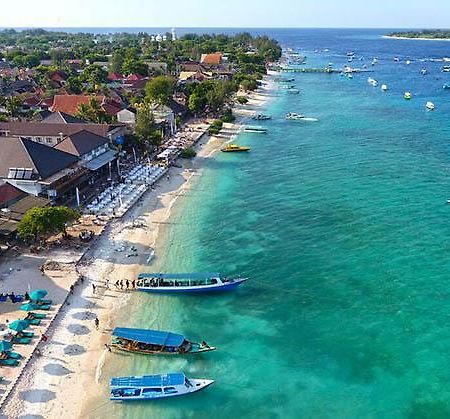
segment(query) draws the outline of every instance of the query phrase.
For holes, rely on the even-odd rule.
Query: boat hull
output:
[[[130,396],[126,397],[116,396],[110,396],[110,400],[118,402],[146,401],[163,399],[167,398],[178,397],[198,392],[205,389],[215,382],[212,380],[198,380],[190,379],[193,386],[185,391],[172,394],[166,394],[143,396]]]
[[[192,350],[188,352],[174,352],[154,351],[132,350],[127,349],[119,345],[115,344],[110,344],[111,348],[119,352],[124,352],[142,355],[152,355],[172,356],[181,355],[198,354],[212,351],[216,350],[216,347],[212,347],[201,349],[196,350]]]
[[[150,287],[136,287],[137,290],[140,291],[151,293],[178,294],[179,293],[213,293],[217,292],[230,291],[235,289],[244,282],[246,281],[246,278],[243,278],[230,283],[214,285],[192,286],[176,286],[166,287],[162,286]]]

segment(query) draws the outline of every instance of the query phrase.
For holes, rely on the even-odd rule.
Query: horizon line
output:
[[[0,26],[0,29],[81,29],[161,29],[165,28],[186,29],[284,29],[288,30],[297,29],[366,29],[389,30],[395,29],[400,30],[450,30],[450,28],[434,27],[387,27],[369,26],[365,27],[353,26],[300,26],[296,27],[294,26],[290,27],[266,26],[169,26],[171,25],[163,26],[26,26]]]

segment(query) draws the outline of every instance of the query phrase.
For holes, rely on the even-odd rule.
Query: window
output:
[[[178,392],[175,387],[165,387],[164,389],[164,393],[167,394],[174,394]]]
[[[36,141],[40,143],[41,141],[42,143],[42,138],[40,137],[36,137]]]
[[[160,388],[144,388],[142,391],[142,395],[158,395],[162,393],[162,389]]]
[[[46,139],[47,144],[48,143],[52,143],[53,142],[52,138],[48,137]]]

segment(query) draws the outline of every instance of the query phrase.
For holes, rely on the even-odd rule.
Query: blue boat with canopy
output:
[[[140,291],[156,293],[204,293],[233,290],[247,280],[247,278],[238,277],[236,278],[229,278],[217,273],[141,273],[138,277],[136,289]]]
[[[184,373],[170,373],[166,374],[141,376],[117,377],[111,379],[110,386],[110,400],[119,401],[135,401],[152,400],[177,396],[181,396],[199,391],[211,385],[214,381],[205,379],[191,379],[186,377]]]
[[[200,343],[192,342],[186,339],[184,335],[164,331],[118,327],[113,330],[111,347],[118,350],[123,351],[141,354],[152,355],[177,355],[208,352],[217,348],[208,345],[204,340]]]

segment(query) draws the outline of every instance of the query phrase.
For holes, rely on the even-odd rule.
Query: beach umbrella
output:
[[[37,309],[40,307],[36,304],[32,303],[26,303],[21,306],[20,309],[24,311],[32,311]]]
[[[36,301],[40,300],[46,296],[47,295],[47,291],[42,289],[38,289],[33,291],[30,293],[30,299]]]
[[[0,352],[6,352],[11,350],[13,345],[12,344],[11,342],[2,340],[4,341],[0,341]]]
[[[28,328],[29,327],[29,323],[27,321],[23,320],[15,320],[9,324],[9,329],[20,332]]]

